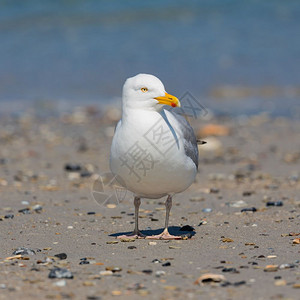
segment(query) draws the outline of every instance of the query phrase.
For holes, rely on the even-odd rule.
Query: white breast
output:
[[[118,125],[112,142],[110,162],[111,170],[115,174],[120,176],[125,183],[127,188],[138,196],[150,198],[159,198],[165,195],[177,193],[181,192],[188,188],[193,182],[197,172],[196,166],[190,158],[185,155],[182,133],[178,123],[172,114],[167,111],[165,120],[160,113],[153,111],[144,111],[138,110],[131,112],[131,117],[121,121]]]

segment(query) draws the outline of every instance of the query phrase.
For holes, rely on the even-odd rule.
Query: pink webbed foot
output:
[[[183,238],[180,236],[176,236],[172,235],[167,231],[169,230],[164,230],[161,234],[157,235],[149,236],[146,237],[146,239],[150,239],[163,240],[180,240]]]
[[[135,232],[135,231],[131,233],[132,234],[118,236],[117,238],[120,239],[143,239],[147,237],[139,231]]]

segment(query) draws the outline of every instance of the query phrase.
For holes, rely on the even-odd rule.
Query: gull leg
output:
[[[166,213],[165,226],[164,230],[161,234],[157,235],[149,236],[145,237],[148,239],[159,239],[168,240],[181,239],[181,236],[177,236],[171,235],[168,231],[169,216],[172,205],[172,196],[169,195],[165,203],[166,209]]]
[[[134,199],[135,213],[135,227],[133,232],[132,233],[128,235],[122,235],[117,237],[120,238],[145,238],[145,235],[144,235],[139,231],[138,226],[138,219],[139,209],[141,202],[141,201],[139,197],[135,197]]]

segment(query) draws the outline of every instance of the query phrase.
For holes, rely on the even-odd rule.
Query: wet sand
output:
[[[108,159],[111,140],[118,112],[113,110],[101,114],[93,109],[82,109],[68,115],[42,119],[30,114],[14,117],[2,117],[0,123],[0,214],[1,218],[0,285],[0,299],[210,299],[298,299],[300,284],[299,176],[300,164],[300,122],[283,118],[271,119],[264,115],[247,118],[212,118],[193,120],[193,126],[200,137],[207,141],[206,145],[200,146],[199,171],[196,181],[186,192],[175,196],[170,219],[171,232],[178,234],[190,234],[190,239],[175,241],[151,241],[147,240],[121,241],[116,236],[133,229],[134,211],[132,195],[128,192],[119,203],[100,204],[92,196],[96,174],[102,174],[109,171]],[[143,199],[141,204],[140,229],[149,236],[162,230],[165,216],[164,199],[154,200]],[[68,269],[74,278],[48,279],[50,271],[57,267]],[[218,281],[196,279],[207,273],[222,275]],[[19,247],[30,248],[33,253],[12,254]],[[190,225],[195,230],[187,232],[179,230],[185,225]]]

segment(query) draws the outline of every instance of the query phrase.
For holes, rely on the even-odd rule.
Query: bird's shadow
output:
[[[180,231],[181,227],[177,226],[169,226],[168,229],[170,234],[176,236],[180,236],[184,237],[186,236],[189,238],[193,237],[196,233],[195,231]],[[162,229],[148,230],[141,230],[141,233],[147,236],[157,235],[163,232],[164,228],[160,228]],[[123,235],[128,235],[132,233],[133,232],[117,232],[119,233],[110,234],[109,236],[113,237],[117,237]]]

